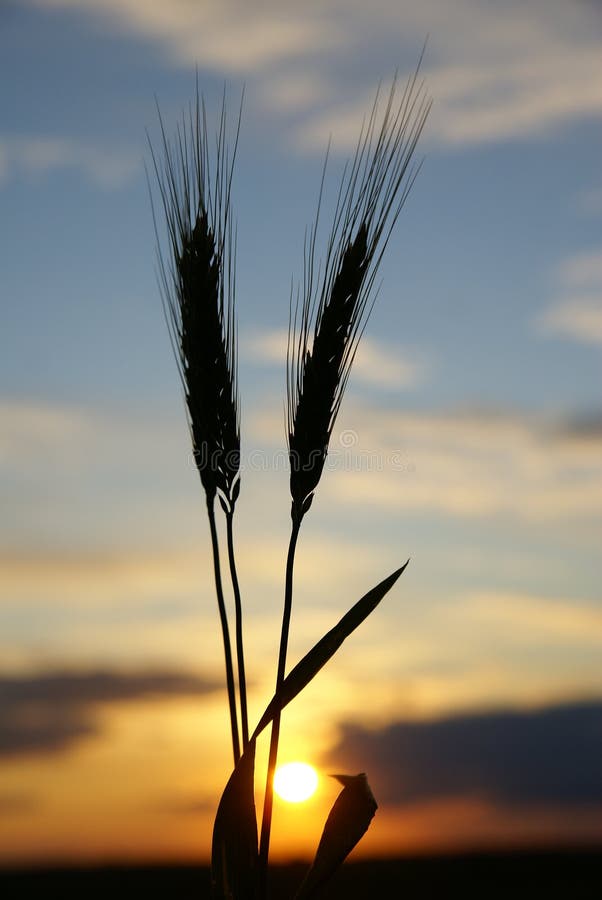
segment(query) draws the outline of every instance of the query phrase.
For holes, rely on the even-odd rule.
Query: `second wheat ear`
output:
[[[372,307],[374,280],[386,245],[420,167],[411,163],[432,103],[418,80],[418,69],[399,97],[394,79],[380,120],[378,94],[358,142],[354,158],[346,169],[340,186],[321,279],[314,270],[320,205],[305,254],[303,293],[300,302],[290,307],[287,356],[287,415],[292,523],[285,577],[285,593],[275,692],[282,688],[285,675],[293,592],[294,561],[301,523],[312,502],[323,471],[331,437],[359,341]],[[260,874],[266,871],[269,851],[273,797],[273,780],[277,762],[280,722],[278,713],[273,720],[260,843]]]

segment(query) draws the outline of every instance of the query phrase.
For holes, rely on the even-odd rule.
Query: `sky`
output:
[[[242,487],[235,528],[244,607],[251,718],[257,721],[273,690],[290,512],[284,419],[286,333],[290,291],[302,276],[304,232],[314,219],[327,144],[322,246],[341,174],[380,84],[409,77],[428,37],[421,73],[434,104],[419,148],[423,165],[382,261],[378,299],[354,364],[322,481],[299,540],[289,660],[293,663],[364,593],[410,557],[410,566],[379,608],[284,714],[281,759],[310,761],[320,771],[319,791],[304,805],[275,804],[274,857],[311,856],[338,788],[328,772],[367,772],[380,810],[357,853],[371,855],[549,843],[576,844],[602,840],[602,604],[599,569],[602,511],[602,167],[602,9],[598,2],[447,0],[304,3],[172,0],[9,0],[0,4],[0,298],[2,309],[0,372],[0,862],[207,859],[215,807],[229,773],[229,735],[204,501],[192,459],[179,383],[162,315],[146,169],[159,138],[157,104],[170,134],[194,95],[196,71],[213,126],[225,91],[233,121],[245,90],[232,200],[237,223],[237,298],[242,434]]]

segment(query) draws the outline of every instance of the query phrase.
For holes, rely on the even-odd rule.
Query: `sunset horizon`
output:
[[[371,10],[336,0],[302,9],[294,4],[139,0],[22,0],[0,8],[0,218],[3,227],[0,482],[5,500],[0,525],[0,869],[210,865],[217,806],[242,751],[256,750],[254,790],[259,843],[258,864],[310,863],[343,785],[358,803],[351,862],[491,854],[602,853],[602,602],[599,559],[602,530],[602,261],[601,223],[602,13],[593,3],[510,2],[504,10],[478,0],[383,3]],[[187,281],[215,294],[215,306],[200,323],[188,309]],[[276,787],[272,822],[269,762],[307,764]],[[231,810],[216,830],[214,848],[237,832]],[[219,609],[221,582],[233,649],[229,660]],[[205,153],[219,174],[203,197]],[[200,445],[219,455],[218,464],[202,459]],[[284,678],[303,661],[292,688]]]

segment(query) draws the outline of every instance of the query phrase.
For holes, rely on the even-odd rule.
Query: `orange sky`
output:
[[[283,716],[281,761],[307,760],[321,772],[317,796],[298,808],[277,801],[272,850],[278,859],[311,855],[338,787],[327,773],[366,771],[380,807],[358,854],[387,854],[492,845],[602,841],[602,598],[599,587],[602,520],[602,428],[600,348],[602,344],[601,18],[598,4],[537,0],[493,4],[482,0],[384,0],[376,4],[172,0],[23,0],[0,8],[0,213],[3,239],[0,445],[0,862],[208,859],[214,811],[231,766],[220,641],[205,510],[155,278],[153,225],[145,177],[146,129],[157,138],[156,95],[169,131],[194,93],[196,65],[212,119],[226,81],[234,110],[247,84],[232,202],[238,224],[237,293],[241,395],[242,485],[234,529],[243,596],[251,720],[257,721],[273,691],[290,520],[289,475],[283,417],[285,350],[290,284],[303,276],[303,236],[315,212],[326,147],[333,137],[324,190],[318,257],[344,162],[380,81],[412,72],[428,33],[422,71],[435,102],[421,145],[427,157],[384,255],[378,301],[358,350],[320,485],[298,544],[289,661],[294,664],[363,594],[411,557],[407,570],[379,607]]]
[[[0,859],[5,863],[35,860],[62,861],[208,859],[213,817],[220,790],[228,776],[229,754],[222,696],[205,699],[153,700],[100,705],[94,713],[99,734],[83,738],[61,753],[4,761],[0,781],[0,796],[14,797],[13,815],[0,817]],[[602,839],[602,823],[595,807],[567,812],[560,800],[543,808],[528,803],[505,807],[486,797],[449,796],[392,804],[376,791],[381,806],[369,832],[357,852],[367,856],[491,846],[589,842]],[[309,858],[317,844],[321,827],[340,787],[327,775],[336,765],[319,764],[328,757],[336,730],[325,726],[327,707],[336,708],[337,693],[326,699],[322,691],[319,704],[300,701],[298,711],[286,716],[281,761],[300,759],[315,763],[321,776],[316,794],[306,803],[292,804],[276,799],[273,841],[274,858]],[[257,800],[261,803],[261,779],[257,780]],[[378,771],[372,771],[372,783],[378,782]],[[257,765],[263,766],[261,746]]]

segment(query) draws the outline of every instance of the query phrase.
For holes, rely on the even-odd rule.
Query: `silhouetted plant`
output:
[[[179,126],[173,141],[168,140],[161,119],[162,161],[150,148],[167,230],[167,247],[159,253],[159,277],[165,313],[186,399],[193,448],[207,504],[213,556],[215,584],[224,646],[234,768],[217,809],[212,847],[212,887],[215,900],[265,900],[273,797],[282,708],[296,697],[382,599],[404,570],[403,566],[362,597],[286,676],[295,551],[300,528],[322,475],[329,444],[357,347],[373,303],[374,278],[394,225],[420,167],[411,162],[431,105],[416,71],[399,98],[395,79],[380,118],[378,94],[354,155],[342,178],[323,267],[316,267],[316,246],[322,191],[317,216],[306,245],[303,282],[295,303],[291,301],[288,344],[287,414],[292,526],[286,565],[284,602],[275,692],[253,733],[249,737],[241,601],[234,554],[233,519],[240,486],[240,438],[236,368],[236,327],[234,311],[235,244],[231,210],[231,184],[240,124],[239,114],[232,154],[228,153],[226,104],[224,96],[214,154],[210,152],[205,110],[197,88],[196,102]],[[313,898],[366,831],[377,807],[364,773],[336,776],[344,786],[328,817],[314,862],[296,897]],[[222,582],[214,505],[217,496],[226,518],[229,565],[235,603],[237,674],[235,678]],[[272,724],[260,843],[258,839],[254,794],[255,752],[257,737]],[[237,686],[242,742],[240,748]]]
[[[163,159],[161,164],[150,147],[167,227],[168,257],[158,249],[160,283],[165,314],[185,394],[194,455],[206,498],[214,562],[214,575],[224,646],[234,763],[241,757],[233,666],[228,621],[223,594],[214,504],[217,495],[226,516],[230,569],[235,592],[237,661],[243,740],[243,747],[248,739],[246,687],[242,633],[242,613],[232,537],[234,510],[240,487],[240,444],[236,370],[236,327],[234,311],[234,273],[235,259],[230,200],[232,177],[238,134],[237,128],[234,150],[229,159],[226,129],[226,107],[223,103],[218,133],[213,178],[205,110],[197,91],[196,104],[182,120],[173,143],[168,140],[161,121]]]

